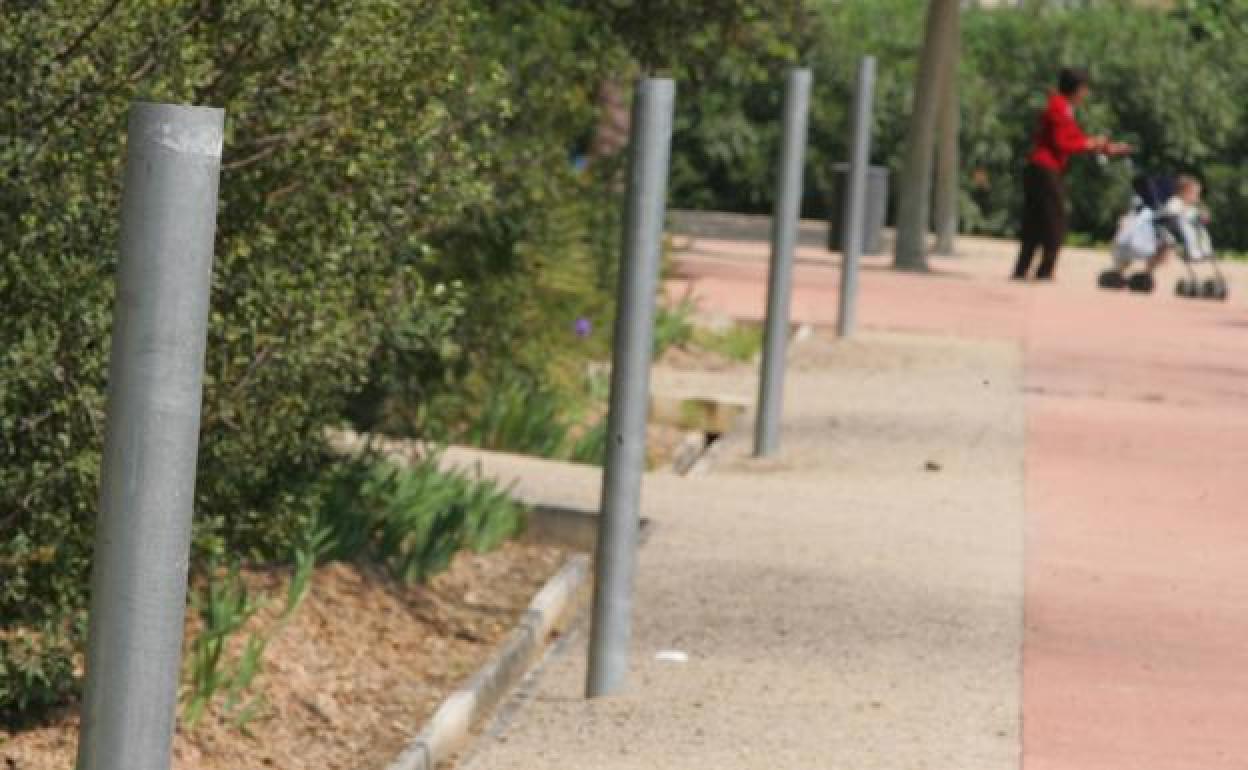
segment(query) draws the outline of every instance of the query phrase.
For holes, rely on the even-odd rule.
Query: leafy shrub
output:
[[[1248,195],[1238,172],[1248,143],[1243,103],[1227,96],[1245,88],[1245,46],[1227,43],[1242,39],[1243,4],[1179,3],[1178,13],[1132,4],[1102,3],[1063,7],[1055,3],[1032,3],[1022,8],[972,9],[963,12],[961,79],[962,226],[967,231],[1009,236],[1017,233],[1021,200],[1020,174],[1035,118],[1063,63],[1087,65],[1093,76],[1093,96],[1081,110],[1081,121],[1089,131],[1131,138],[1140,148],[1135,170],[1156,173],[1194,172],[1206,179],[1216,242],[1229,248],[1248,249],[1248,225],[1237,214]],[[694,90],[685,89],[673,147],[672,205],[764,213],[770,208],[784,68],[799,59],[814,69],[805,215],[825,217],[833,164],[847,159],[848,111],[858,59],[868,53],[878,57],[872,161],[898,171],[901,163],[925,4],[906,0],[810,0],[817,15],[795,56],[775,56],[753,70],[726,61]],[[1080,158],[1071,167],[1072,227],[1099,241],[1109,238],[1129,198],[1129,173],[1123,163],[1100,164]]]
[[[476,59],[469,44],[482,20],[461,6],[429,1],[165,3],[7,3],[0,13],[0,207],[0,442],[0,715],[28,714],[64,700],[74,688],[69,657],[79,646],[96,500],[117,237],[118,192],[127,106],[133,99],[218,104],[228,111],[206,372],[195,533],[196,562],[230,550],[264,558],[284,558],[318,506],[316,481],[328,465],[322,429],[340,420],[349,400],[375,373],[370,366],[381,339],[411,326],[435,329],[419,343],[440,355],[444,320],[457,314],[456,295],[434,276],[440,233],[459,224],[465,211],[493,198],[491,141],[507,106],[507,73],[499,61]]]
[[[71,633],[53,618],[40,629],[22,628],[7,631],[0,639],[0,723],[21,727],[63,702],[65,693],[75,685],[72,658],[76,643],[84,638],[83,629]]]
[[[611,4],[544,0],[445,2],[438,0],[287,0],[82,2],[0,3],[0,372],[0,718],[36,717],[74,694],[73,655],[80,649],[99,474],[126,111],[134,99],[223,106],[227,115],[195,510],[195,570],[230,552],[258,560],[286,560],[337,490],[324,477],[339,478],[323,442],[324,430],[348,417],[365,426],[399,424],[424,434],[469,423],[495,383],[514,375],[555,386],[576,376],[583,348],[567,355],[566,328],[578,316],[607,328],[618,243],[619,159],[596,158],[583,173],[568,158],[583,153],[594,128],[598,87],[638,71],[629,56],[699,81],[730,42],[742,61],[780,42],[762,4],[743,0]],[[399,542],[420,573],[440,552],[437,537]],[[445,511],[428,520],[430,533],[454,528]],[[593,454],[597,434],[590,430],[578,452]]]
[[[1136,170],[1154,173],[1192,171],[1211,177],[1210,201],[1223,225],[1233,225],[1227,198],[1236,194],[1214,179],[1222,165],[1237,160],[1243,153],[1242,105],[1225,97],[1239,88],[1242,70],[1227,47],[1194,42],[1184,24],[1157,9],[1096,6],[1082,10],[1010,13],[973,13],[966,18],[967,64],[963,69],[966,168],[982,170],[987,186],[974,192],[984,221],[1000,223],[991,230],[1013,234],[1022,193],[1017,178],[1033,118],[1053,80],[1055,66],[1066,61],[1088,65],[1093,77],[1093,95],[1081,111],[1081,121],[1090,132],[1130,137],[1139,147]],[[1081,158],[1071,168],[1072,225],[1099,240],[1109,239],[1130,197],[1130,173],[1123,163],[1100,164]],[[1215,233],[1221,243],[1234,246],[1246,233],[1224,226]]]

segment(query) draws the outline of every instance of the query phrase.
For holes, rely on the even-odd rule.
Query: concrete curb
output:
[[[508,692],[523,679],[531,663],[543,648],[559,620],[570,607],[589,575],[590,556],[576,553],[544,586],[534,598],[517,626],[506,639],[500,650],[463,685],[442,702],[419,734],[389,766],[386,770],[433,770],[438,763],[447,759],[464,744],[474,724],[497,705]]]

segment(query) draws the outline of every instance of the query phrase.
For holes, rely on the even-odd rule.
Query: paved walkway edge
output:
[[[588,580],[590,559],[586,554],[575,554],[569,558],[564,567],[549,580],[533,599],[519,623],[496,654],[463,685],[442,702],[422,731],[389,766],[387,770],[431,770],[464,745],[474,724],[491,711],[525,676],[540,651],[545,648],[558,622],[571,607],[578,593]]]

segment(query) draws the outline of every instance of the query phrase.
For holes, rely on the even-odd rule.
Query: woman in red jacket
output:
[[[1083,101],[1089,91],[1088,76],[1086,70],[1066,68],[1060,72],[1057,91],[1051,94],[1046,108],[1040,116],[1033,138],[1033,144],[1023,176],[1023,212],[1020,250],[1013,276],[1016,280],[1026,280],[1036,248],[1042,248],[1043,255],[1035,277],[1040,280],[1052,280],[1059,253],[1066,231],[1066,200],[1063,177],[1070,156],[1078,153],[1099,152],[1111,155],[1128,153],[1132,148],[1127,144],[1109,141],[1103,136],[1088,137],[1079,127],[1074,116],[1074,108]]]

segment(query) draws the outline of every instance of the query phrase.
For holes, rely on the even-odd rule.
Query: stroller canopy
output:
[[[1136,177],[1132,183],[1132,187],[1145,206],[1155,210],[1160,209],[1176,193],[1176,182],[1173,176],[1159,175],[1142,175]]]

